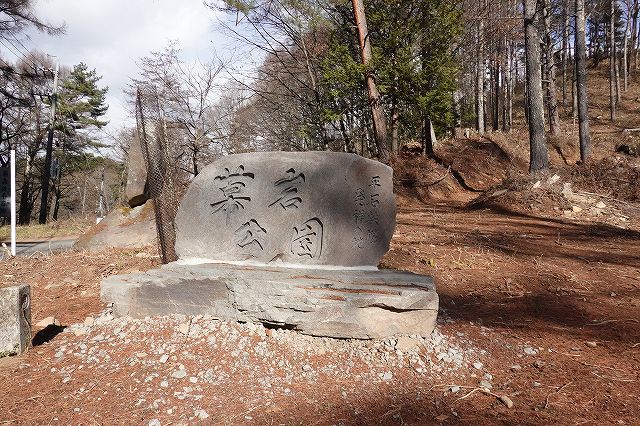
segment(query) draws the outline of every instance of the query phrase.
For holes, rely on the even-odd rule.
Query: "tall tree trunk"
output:
[[[610,12],[609,35],[609,66],[610,94],[610,117],[611,121],[615,121],[616,117],[616,82],[615,69],[616,65],[615,54],[615,0],[610,0]]]
[[[638,68],[638,30],[638,17],[640,10],[640,2],[637,0],[633,0],[632,12],[631,19],[631,45],[632,53],[631,55],[634,62],[634,68],[637,72]]]
[[[585,18],[585,0],[575,0],[576,25],[575,38],[575,51],[577,106],[578,112],[579,135],[581,159],[584,163],[590,155],[591,146],[589,130],[587,87],[586,62]]]
[[[485,64],[483,44],[483,34],[484,30],[483,17],[479,17],[478,21],[476,43],[477,41],[476,60],[476,128],[479,133],[484,133],[485,131],[484,108],[485,110],[484,101],[484,90],[485,68]]]
[[[492,125],[494,133],[500,129],[500,124],[498,121],[498,112],[500,108],[500,64],[497,60],[493,62],[493,96],[492,94],[493,101],[491,105]],[[499,56],[499,53],[495,56]]]
[[[375,141],[380,161],[384,163],[389,163],[389,157],[388,138],[386,121],[380,99],[380,95],[376,85],[374,73],[371,67],[372,53],[363,0],[352,0],[355,21],[358,32],[361,56],[363,64],[366,69],[366,80],[368,95],[372,116]]]
[[[567,69],[568,65],[569,35],[569,0],[564,0],[563,5],[563,25],[562,48],[562,105],[566,113],[567,103]]]
[[[526,75],[528,114],[530,145],[530,164],[529,168],[531,172],[543,169],[547,169],[549,164],[548,151],[546,143],[541,67],[540,37],[537,29],[540,19],[540,12],[536,0],[524,0],[525,55],[526,59]]]
[[[624,33],[623,56],[623,86],[625,93],[628,89],[628,49],[628,36],[630,23],[629,21],[629,17],[627,16]]]
[[[511,82],[511,45],[505,36],[504,42],[505,46],[504,57],[504,71],[502,74],[502,84],[503,88],[502,92],[502,130],[506,132],[510,131],[510,125],[508,111],[510,98]]]
[[[30,202],[30,194],[33,180],[32,169],[32,165],[37,153],[29,151],[27,154],[24,175],[24,181],[21,189],[20,200],[20,204],[18,218],[18,223],[21,225],[26,225],[30,223],[33,206],[33,202]]]
[[[544,27],[545,35],[545,51],[547,70],[547,93],[549,112],[550,133],[554,136],[560,135],[561,133],[557,99],[556,78],[555,62],[553,44],[553,40],[551,32],[551,11],[549,5],[548,0],[543,0]]]

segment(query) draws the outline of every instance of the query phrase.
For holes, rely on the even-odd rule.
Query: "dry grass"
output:
[[[42,225],[40,224],[33,224],[25,226],[17,226],[17,241],[25,241],[41,239],[46,239],[58,237],[72,236],[81,234],[93,224],[92,219],[68,219]],[[6,241],[10,239],[10,226],[0,226],[0,241]]]

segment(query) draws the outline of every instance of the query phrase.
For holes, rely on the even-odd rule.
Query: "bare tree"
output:
[[[540,22],[541,9],[539,3],[535,0],[524,0],[524,15],[526,70],[526,81],[530,146],[530,172],[548,168],[549,163],[545,132],[544,109],[541,69],[540,39],[537,27]]]
[[[575,0],[575,24],[576,28],[575,35],[575,43],[576,57],[575,61],[576,77],[576,93],[579,129],[579,143],[580,147],[581,161],[585,162],[589,156],[591,147],[589,129],[588,108],[587,87],[586,64],[586,45],[585,22],[585,4],[584,0]]]
[[[609,69],[610,91],[610,117],[611,121],[615,121],[616,117],[616,105],[617,101],[616,82],[616,60],[615,37],[615,8],[616,0],[610,0],[610,10],[609,33]]]
[[[201,163],[209,157],[209,148],[220,139],[215,120],[210,120],[215,101],[216,80],[223,68],[223,62],[216,58],[208,62],[188,64],[181,60],[176,44],[172,42],[166,48],[140,60],[141,70],[141,77],[133,80],[133,86],[154,85],[161,102],[161,110],[171,130],[184,132],[184,136],[177,136],[175,142],[179,147],[180,165],[195,177],[198,173]]]

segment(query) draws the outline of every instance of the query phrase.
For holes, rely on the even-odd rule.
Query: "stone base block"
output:
[[[0,288],[0,356],[13,355],[22,353],[28,348],[31,342],[31,333],[30,286],[26,285],[21,285],[17,286]]]
[[[379,338],[399,334],[413,334],[428,336],[434,328],[438,309],[438,298],[432,278],[407,272],[388,270],[370,271],[279,268],[223,264],[184,265],[176,262],[148,272],[108,277],[101,284],[101,300],[113,304],[114,315],[141,318],[148,316],[176,314],[193,315],[210,315],[223,320],[261,323],[268,325],[293,329],[308,335],[360,339]]]

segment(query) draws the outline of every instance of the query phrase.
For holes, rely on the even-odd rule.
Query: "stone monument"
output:
[[[30,295],[30,286],[26,285],[15,286],[0,288],[0,357],[10,355],[20,354],[26,350],[31,344],[31,318]]]
[[[430,334],[434,326],[438,308],[438,298],[432,278],[407,272],[377,269],[378,262],[388,249],[395,226],[395,198],[393,193],[392,168],[353,154],[326,152],[287,153],[281,151],[228,155],[206,167],[192,182],[181,203],[176,219],[176,251],[180,260],[145,273],[109,277],[102,282],[101,293],[102,300],[113,304],[114,314],[138,317],[169,314],[207,314],[227,320],[260,322],[271,326],[292,328],[307,334],[343,338],[375,338],[398,334]]]

